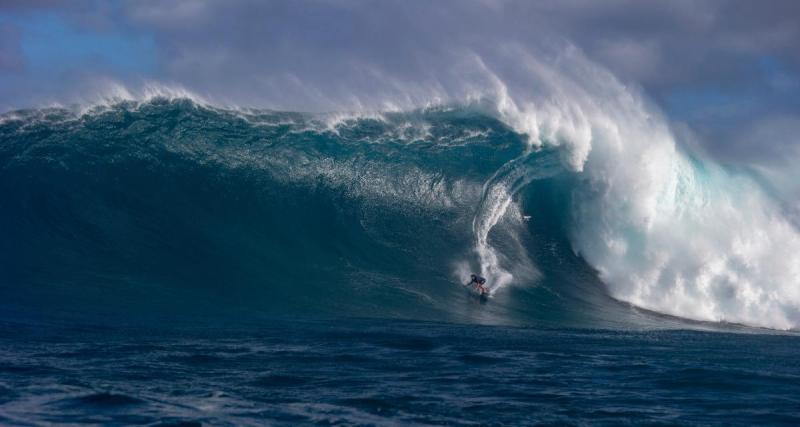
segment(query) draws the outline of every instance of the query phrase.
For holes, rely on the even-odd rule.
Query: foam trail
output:
[[[472,225],[475,242],[475,251],[478,255],[482,276],[486,277],[489,283],[488,288],[492,292],[512,282],[514,278],[513,274],[501,266],[500,258],[497,251],[489,242],[488,235],[506,213],[515,195],[532,181],[553,176],[563,169],[561,166],[556,152],[528,152],[502,166],[484,185],[480,204]]]

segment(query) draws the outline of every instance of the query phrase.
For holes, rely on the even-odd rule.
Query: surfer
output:
[[[483,286],[486,282],[486,279],[482,277],[472,274],[471,277],[471,281],[467,285],[474,285],[474,288],[479,291],[481,295],[488,295],[488,290]]]

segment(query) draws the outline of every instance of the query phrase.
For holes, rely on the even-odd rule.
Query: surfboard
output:
[[[463,285],[471,296],[477,299],[482,302],[484,302],[488,301],[488,294],[484,293],[482,293],[470,283]]]

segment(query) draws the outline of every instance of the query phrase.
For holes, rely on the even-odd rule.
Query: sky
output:
[[[690,129],[708,150],[725,161],[780,157],[800,146],[800,1],[709,1],[569,0],[565,1],[421,0],[346,1],[342,0],[237,1],[93,1],[1,0],[0,5],[0,110],[85,102],[116,87],[133,90],[155,84],[181,88],[221,104],[289,110],[320,111],[409,107],[435,101],[450,102],[468,96],[475,83],[474,58],[508,80],[526,81],[513,53],[522,51],[547,61],[558,56],[551,53],[574,48],[654,103],[676,126]]]

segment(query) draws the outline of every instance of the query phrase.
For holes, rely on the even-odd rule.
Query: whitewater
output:
[[[548,63],[515,51],[524,79],[508,84],[477,56],[470,67],[480,71],[458,96],[436,94],[420,108],[401,103],[389,109],[332,113],[297,113],[221,106],[183,90],[150,85],[136,95],[116,85],[105,100],[77,106],[11,111],[0,117],[0,170],[4,195],[2,226],[9,236],[2,246],[3,283],[30,294],[52,293],[52,278],[76,284],[70,296],[112,287],[130,294],[215,293],[226,282],[243,301],[263,291],[265,278],[278,275],[285,284],[254,310],[329,310],[341,314],[457,319],[461,321],[524,323],[542,316],[541,303],[551,296],[578,313],[586,303],[606,322],[642,316],[635,308],[686,319],[795,330],[800,318],[800,234],[785,205],[746,169],[725,167],[674,134],[667,119],[634,88],[625,85],[572,49]],[[471,271],[488,277],[492,296],[487,313],[464,313],[453,302]]]

